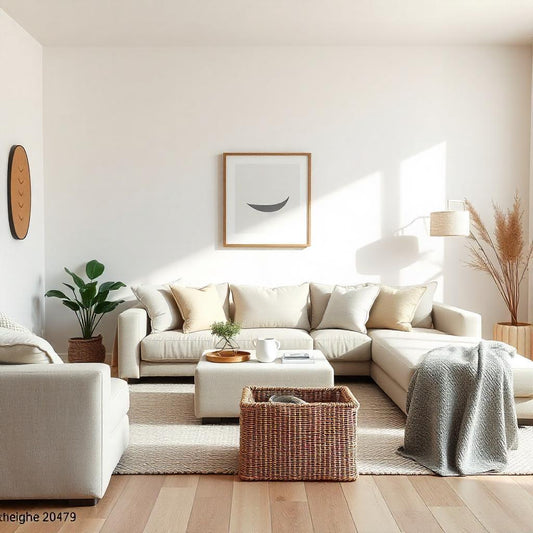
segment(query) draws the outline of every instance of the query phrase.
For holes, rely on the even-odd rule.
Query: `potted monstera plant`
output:
[[[48,290],[44,296],[59,298],[65,306],[74,312],[81,328],[81,337],[70,338],[68,345],[68,362],[103,362],[105,358],[105,348],[102,342],[102,334],[94,336],[94,332],[104,315],[112,311],[125,300],[107,300],[110,293],[126,285],[119,281],[110,281],[104,282],[99,285],[97,280],[103,273],[105,269],[104,265],[96,260],[91,260],[86,264],[85,271],[88,281],[84,279],[65,267],[65,271],[72,278],[74,285],[67,283],[63,283],[72,293],[72,297],[59,290]]]

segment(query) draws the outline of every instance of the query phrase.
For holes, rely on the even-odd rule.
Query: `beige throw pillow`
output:
[[[234,320],[244,328],[264,328],[271,327],[304,329],[308,331],[310,327],[308,313],[309,283],[296,286],[288,286],[273,288],[244,285],[232,285],[231,290],[233,295],[235,310],[235,316]]]
[[[186,333],[210,329],[212,322],[226,321],[226,315],[216,287],[212,284],[200,289],[180,286],[173,283],[170,288],[175,299],[184,321],[183,326],[183,332]]]
[[[418,305],[427,287],[395,288],[382,285],[379,294],[371,310],[369,319],[366,325],[367,328],[382,329],[393,329],[403,331],[411,331],[412,327],[411,323]]]
[[[348,287],[336,286],[331,294],[321,322],[316,329],[342,329],[365,333],[367,332],[365,325],[369,317],[370,310],[380,291],[379,286],[357,287],[352,288]]]

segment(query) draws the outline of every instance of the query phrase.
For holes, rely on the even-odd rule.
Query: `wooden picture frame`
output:
[[[281,248],[305,248],[311,245],[311,154],[295,152],[285,153],[238,153],[223,153],[224,181],[223,241],[224,247]]]

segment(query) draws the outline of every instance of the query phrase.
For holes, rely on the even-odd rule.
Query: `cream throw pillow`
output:
[[[232,285],[231,290],[233,295],[235,310],[235,321],[243,328],[265,328],[270,327],[277,328],[293,328],[309,330],[310,326],[308,315],[309,283],[296,286],[286,286],[274,288],[244,285]]]
[[[133,293],[146,310],[151,322],[151,328],[153,332],[160,332],[170,330],[178,329],[183,325],[183,320],[181,316],[175,300],[168,284],[161,285],[143,285],[131,287]]]
[[[382,329],[391,329],[403,331],[411,331],[412,327],[411,323],[415,314],[418,305],[426,290],[425,286],[419,287],[401,288],[397,289],[383,285],[373,306],[370,313],[370,317],[366,325],[367,328]]]
[[[186,333],[210,329],[212,323],[221,321],[226,322],[226,315],[216,287],[212,284],[200,289],[180,286],[181,285],[171,284],[170,288],[175,299],[184,321],[183,326],[183,332]]]
[[[0,364],[62,364],[63,362],[49,343],[44,339],[34,334],[28,330],[24,331],[11,329],[0,327]]]
[[[357,287],[348,287],[336,286],[332,292],[321,322],[316,329],[342,329],[365,333],[367,332],[365,325],[369,317],[370,310],[380,291],[379,286]]]

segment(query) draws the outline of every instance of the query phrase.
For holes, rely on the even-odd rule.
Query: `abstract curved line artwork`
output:
[[[287,203],[290,197],[289,195],[285,200],[279,203],[273,204],[252,204],[248,203],[247,205],[254,209],[258,211],[265,212],[275,212],[281,210]]]

